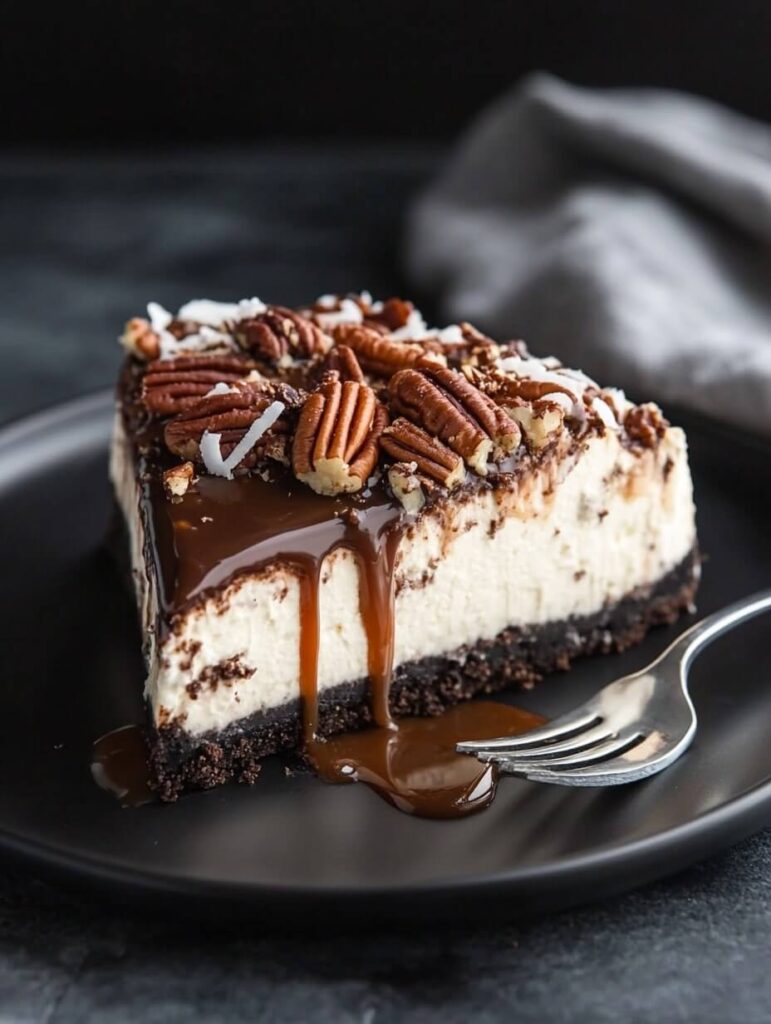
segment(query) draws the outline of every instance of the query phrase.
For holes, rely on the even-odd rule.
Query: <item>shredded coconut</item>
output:
[[[525,358],[517,356],[510,356],[498,361],[499,370],[505,373],[512,373],[519,377],[557,385],[570,391],[576,401],[581,399],[584,388],[578,388],[575,381],[561,371],[553,371],[546,369],[542,361],[536,358]]]
[[[228,321],[239,318],[239,303],[226,303],[205,299],[196,299],[188,302],[180,308],[177,315],[178,319],[191,321],[198,324],[216,328]]]
[[[326,313],[318,313],[317,318],[320,324],[324,328],[330,328],[340,324],[349,323],[354,324],[363,322],[363,314],[361,309],[358,304],[349,298],[343,298],[340,303],[340,308]]]
[[[212,328],[218,328],[228,322],[237,321],[255,316],[265,311],[267,307],[259,298],[254,297],[228,303],[205,299],[199,299],[191,300],[180,308],[177,315],[178,319],[191,321],[200,325]]]
[[[164,332],[174,318],[171,313],[159,304],[155,302],[149,302],[147,306],[148,317],[153,330],[158,333]]]
[[[437,336],[442,343],[458,343],[464,341],[462,331],[459,325],[453,324],[446,327],[438,331]]]
[[[606,397],[610,398],[612,405],[615,406],[615,410],[618,415],[623,415],[630,403],[623,389],[611,387],[603,389]]]
[[[221,452],[221,433],[204,432],[200,444],[200,453],[209,474],[232,479],[233,471],[248,454],[260,438],[276,421],[285,409],[284,402],[277,401],[272,403],[264,411],[252,424],[227,458],[223,460]]]
[[[165,330],[164,332],[159,333],[160,360],[172,359],[178,354],[179,344],[176,338]]]
[[[220,443],[222,434],[205,431],[202,436],[200,444],[200,454],[208,473],[215,476],[232,478],[232,473],[226,469],[224,461],[222,457]]]
[[[619,425],[613,412],[608,404],[601,397],[595,397],[592,401],[591,406],[593,410],[607,427],[614,430],[619,430]]]
[[[578,382],[583,384],[585,388],[590,387],[599,388],[599,385],[591,378],[580,370],[577,370],[566,367],[561,367],[559,371],[562,374]]]
[[[209,397],[228,394],[237,392],[238,389],[224,382],[218,382],[208,391],[204,397]]]
[[[234,348],[234,341],[230,335],[204,325],[197,333],[190,334],[178,340],[168,332],[164,332],[160,337],[161,359],[171,358],[185,352],[205,350],[215,347],[226,346],[230,348]]]
[[[391,339],[399,341],[403,340],[408,341],[417,340],[424,337],[429,333],[427,327],[425,320],[419,310],[413,309],[410,313],[406,323],[404,326],[391,333]]]
[[[548,383],[566,390],[546,394],[543,398],[556,402],[564,408],[569,415],[584,423],[586,419],[586,410],[584,404],[584,393],[588,386],[596,386],[592,380],[579,371],[568,371],[562,367],[558,370],[547,369],[545,361],[534,357],[509,356],[498,361],[498,368],[505,373],[512,373],[518,377]]]
[[[564,409],[567,414],[572,414],[575,403],[571,397],[563,392],[553,392],[543,395],[541,400],[551,402],[558,405]]]
[[[259,315],[267,310],[267,305],[255,296],[251,298],[240,300],[238,304],[239,314],[238,319],[248,319]]]

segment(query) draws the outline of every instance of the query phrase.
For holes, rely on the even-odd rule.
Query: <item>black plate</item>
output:
[[[694,667],[692,688],[701,723],[694,747],[673,769],[642,783],[609,791],[577,791],[505,779],[492,809],[463,821],[441,822],[414,819],[394,811],[364,786],[330,787],[311,777],[284,778],[279,764],[270,764],[255,789],[233,786],[185,798],[175,805],[123,810],[91,781],[88,758],[94,737],[141,717],[142,668],[134,609],[102,544],[110,506],[105,463],[111,415],[111,396],[100,393],[0,431],[0,557],[3,568],[1,635],[0,847],[37,870],[50,869],[98,886],[116,898],[149,898],[196,913],[309,923],[320,911],[370,921],[427,914],[457,918],[483,912],[514,916],[606,895],[673,871],[748,833],[771,817],[771,661],[767,620],[761,619],[716,644]],[[707,612],[768,583],[771,547],[767,450],[735,436],[695,427],[690,433],[703,547],[708,556],[699,610]],[[662,629],[625,656],[585,661],[567,675],[552,678],[518,701],[550,716],[567,709],[611,679],[646,663],[676,632]]]

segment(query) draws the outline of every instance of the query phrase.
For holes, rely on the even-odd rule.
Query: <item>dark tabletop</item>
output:
[[[639,1021],[758,1022],[771,1020],[771,972],[767,966],[771,920],[771,829],[704,864],[611,902],[525,924],[493,929],[431,930],[431,921],[420,921],[407,933],[341,935],[332,920],[324,933],[291,938],[269,935],[261,923],[231,930],[130,914],[20,872],[0,874],[0,1019],[11,1021],[316,1021],[375,1023],[394,1021]],[[193,296],[227,299],[251,294],[295,304],[323,291],[369,288],[375,295],[402,289],[398,271],[399,224],[405,203],[437,165],[437,154],[422,150],[298,150],[176,154],[172,157],[5,157],[0,162],[0,343],[5,357],[0,378],[0,419],[6,420],[112,382],[121,355],[114,340],[122,322],[152,298],[172,307]]]

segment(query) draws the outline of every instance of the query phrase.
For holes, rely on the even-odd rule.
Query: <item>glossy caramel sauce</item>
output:
[[[95,783],[113,795],[125,807],[136,807],[153,801],[155,797],[150,788],[146,746],[142,727],[130,725],[112,731],[99,738],[92,747],[91,770]]]
[[[168,628],[169,619],[205,595],[219,590],[240,574],[282,563],[296,574],[300,585],[300,687],[305,754],[321,778],[329,782],[363,781],[400,810],[432,818],[456,818],[486,807],[494,797],[497,779],[493,770],[470,756],[457,754],[455,746],[460,739],[482,739],[521,732],[542,722],[538,716],[503,704],[481,701],[460,705],[435,718],[393,720],[388,705],[393,668],[395,575],[400,541],[409,518],[379,483],[359,494],[331,498],[317,495],[279,468],[266,480],[257,475],[229,480],[204,475],[180,503],[168,502],[159,485],[157,464],[149,462],[143,474],[143,513],[150,546],[147,560],[159,567],[160,629]],[[351,551],[359,567],[359,604],[367,641],[371,708],[376,727],[323,739],[318,737],[318,662],[321,643],[318,595],[324,559],[340,546]],[[128,803],[137,789],[126,759],[132,738],[126,729],[99,740],[95,750],[96,780]]]
[[[373,561],[376,537],[401,521],[401,507],[388,497],[380,484],[363,494],[332,498],[318,495],[283,470],[275,470],[267,481],[257,476],[229,480],[202,475],[195,487],[177,504],[169,502],[155,481],[148,486],[154,547],[161,569],[161,588],[164,612],[173,614],[207,591],[218,589],[239,574],[278,562],[295,566],[319,563],[338,546],[349,547],[360,560]]]
[[[379,727],[313,742],[308,750],[319,776],[330,782],[364,782],[401,811],[423,817],[444,819],[461,817],[488,807],[494,798],[498,780],[498,769],[469,755],[456,753],[456,744],[461,740],[484,739],[520,733],[542,724],[544,718],[525,710],[495,702],[481,700],[458,704],[436,717],[403,719],[393,728]]]
[[[456,751],[456,744],[463,739],[485,739],[524,732],[543,723],[542,717],[522,709],[495,702],[481,700],[458,705],[433,718],[408,718],[389,727],[378,726],[362,731],[306,741],[306,753],[318,775],[328,783],[363,782],[400,811],[427,818],[458,818],[483,809],[493,801],[499,777],[496,768]],[[91,769],[94,781],[126,807],[138,807],[155,800],[150,785],[143,729],[138,726],[126,726],[104,735],[93,745]]]

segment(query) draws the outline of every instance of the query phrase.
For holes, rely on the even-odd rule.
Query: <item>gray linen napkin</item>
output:
[[[553,354],[610,384],[625,386],[636,395],[685,405],[729,422],[771,435],[771,129],[706,101],[673,93],[643,89],[593,90],[571,86],[540,73],[530,77],[483,114],[461,142],[442,175],[417,202],[408,220],[406,266],[417,286],[436,295],[445,320],[468,319],[500,337],[524,336],[535,354]]]

